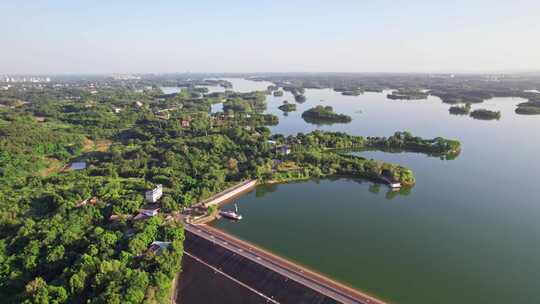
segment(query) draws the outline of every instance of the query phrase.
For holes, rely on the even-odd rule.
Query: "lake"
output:
[[[514,113],[515,105],[524,100],[516,98],[495,98],[472,107],[499,110],[503,117],[498,121],[475,120],[467,116],[453,116],[448,113],[448,106],[435,97],[416,101],[387,100],[386,93],[368,93],[358,96],[344,96],[329,89],[306,89],[307,102],[297,105],[297,111],[285,115],[277,108],[284,99],[294,103],[294,98],[287,91],[283,97],[268,96],[268,112],[279,116],[280,124],[271,128],[273,133],[292,134],[320,129],[369,136],[388,136],[397,131],[407,130],[422,137],[440,136],[460,140],[464,149],[456,160],[445,160],[414,153],[361,152],[362,156],[405,165],[414,170],[418,184],[409,191],[391,192],[384,186],[357,179],[331,179],[259,187],[236,201],[244,220],[235,223],[220,219],[212,225],[363,291],[394,303],[540,303],[540,201],[537,196],[540,171],[539,150],[540,116],[519,116]],[[319,126],[307,123],[300,117],[304,110],[319,104],[333,106],[335,111],[352,116],[352,123]],[[233,89],[242,91],[266,88],[271,83],[229,79],[233,84]]]

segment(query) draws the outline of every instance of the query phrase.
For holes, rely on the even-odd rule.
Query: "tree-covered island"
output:
[[[530,101],[518,104],[518,105],[515,111],[517,114],[526,115],[540,115],[540,100],[535,100],[537,101],[530,100]]]
[[[354,90],[349,90],[341,92],[342,95],[347,96],[358,96],[364,93],[362,92],[364,91],[362,91],[358,89]]]
[[[334,88],[334,91],[339,92],[343,95],[346,96],[358,96],[362,94],[363,94],[363,90],[358,88],[339,87]]]
[[[303,95],[305,91],[303,87],[289,86],[283,86],[283,91],[286,91],[291,93],[294,97],[296,102],[301,103],[305,102],[307,100],[306,99],[305,95]]]
[[[285,112],[291,112],[296,111],[296,104],[290,103],[286,100],[282,102],[284,103],[278,107],[281,110]]]
[[[429,94],[426,92],[414,89],[401,89],[386,95],[388,99],[403,100],[416,100],[427,99],[427,98]]]
[[[481,120],[498,120],[502,117],[500,111],[493,111],[485,109],[476,109],[471,112],[470,115],[473,118]]]
[[[339,114],[334,112],[333,108],[330,106],[317,106],[303,112],[302,117],[305,121],[316,123],[318,122],[323,123],[347,123],[352,120],[350,116],[343,114]]]
[[[471,104],[469,103],[466,104],[461,106],[457,105],[455,106],[451,106],[449,109],[449,113],[455,115],[469,115],[469,114],[471,110]]]

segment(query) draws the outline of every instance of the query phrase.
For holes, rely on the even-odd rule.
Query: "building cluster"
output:
[[[136,214],[112,214],[109,219],[112,221],[124,220],[133,221],[142,221],[159,215],[160,207],[158,203],[163,194],[163,188],[161,184],[157,184],[156,187],[145,192],[145,196],[146,204],[140,208]],[[170,248],[172,242],[160,241],[154,241],[149,246],[144,255],[152,253],[155,254],[160,254],[164,250]],[[92,198],[81,202],[76,206],[79,207],[89,204],[94,204],[97,202],[97,198]],[[167,220],[176,218],[175,217],[174,213],[166,217]]]
[[[157,204],[158,200],[162,197],[163,192],[162,191],[162,186],[163,185],[159,184],[154,188],[145,192],[145,197],[147,204],[140,209],[138,213],[132,220],[142,220],[150,218],[158,215],[160,208],[159,204]]]
[[[115,214],[111,215],[110,220],[118,220],[123,219],[136,221],[145,220],[158,215],[160,210],[160,205],[157,203],[163,194],[162,189],[162,185],[159,184],[154,188],[145,192],[145,196],[146,204],[138,210],[137,214],[133,215],[127,215]]]
[[[47,83],[51,82],[51,78],[49,77],[33,76],[4,76],[0,78],[1,81],[7,83]]]

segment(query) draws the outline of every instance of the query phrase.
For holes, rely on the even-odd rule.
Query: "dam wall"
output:
[[[186,230],[186,238],[184,244],[184,249],[186,253],[197,258],[197,259],[231,277],[237,282],[242,282],[239,285],[251,287],[249,289],[237,287],[236,292],[242,293],[244,297],[256,297],[254,303],[258,303],[266,297],[279,303],[304,304],[331,304],[339,302],[302,284],[264,266],[256,262],[208,240]],[[230,302],[225,298],[221,298],[221,303],[234,303],[234,301]],[[242,297],[242,295],[235,294],[235,297]],[[254,293],[262,295],[257,297]],[[178,303],[181,303],[181,295]],[[181,285],[186,283],[179,282]],[[181,287],[178,289],[186,289]]]

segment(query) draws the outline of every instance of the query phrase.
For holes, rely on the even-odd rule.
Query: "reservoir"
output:
[[[472,107],[501,111],[502,118],[497,121],[475,120],[467,116],[454,116],[447,113],[450,106],[431,96],[426,100],[388,100],[385,93],[368,93],[358,96],[344,96],[329,89],[306,89],[307,102],[297,105],[297,111],[286,114],[277,109],[284,99],[294,103],[294,99],[287,91],[283,97],[268,96],[267,112],[279,115],[280,124],[271,128],[273,133],[294,134],[318,129],[344,132],[366,136],[387,136],[406,130],[423,137],[442,137],[461,140],[463,152],[456,160],[445,160],[414,153],[357,152],[362,156],[409,166],[416,175],[417,185],[408,191],[390,192],[387,187],[363,180],[339,178],[258,187],[236,201],[244,220],[235,223],[224,220],[215,221],[213,225],[234,235],[288,258],[358,289],[394,303],[540,303],[540,200],[538,194],[540,176],[539,141],[540,116],[521,116],[514,113],[515,105],[524,100],[516,98],[495,98]],[[318,104],[334,106],[334,111],[352,116],[352,122],[347,124],[317,125],[307,123],[300,117],[303,111]],[[238,86],[248,85],[250,89],[265,89],[269,83],[230,79],[234,89],[246,91]]]

